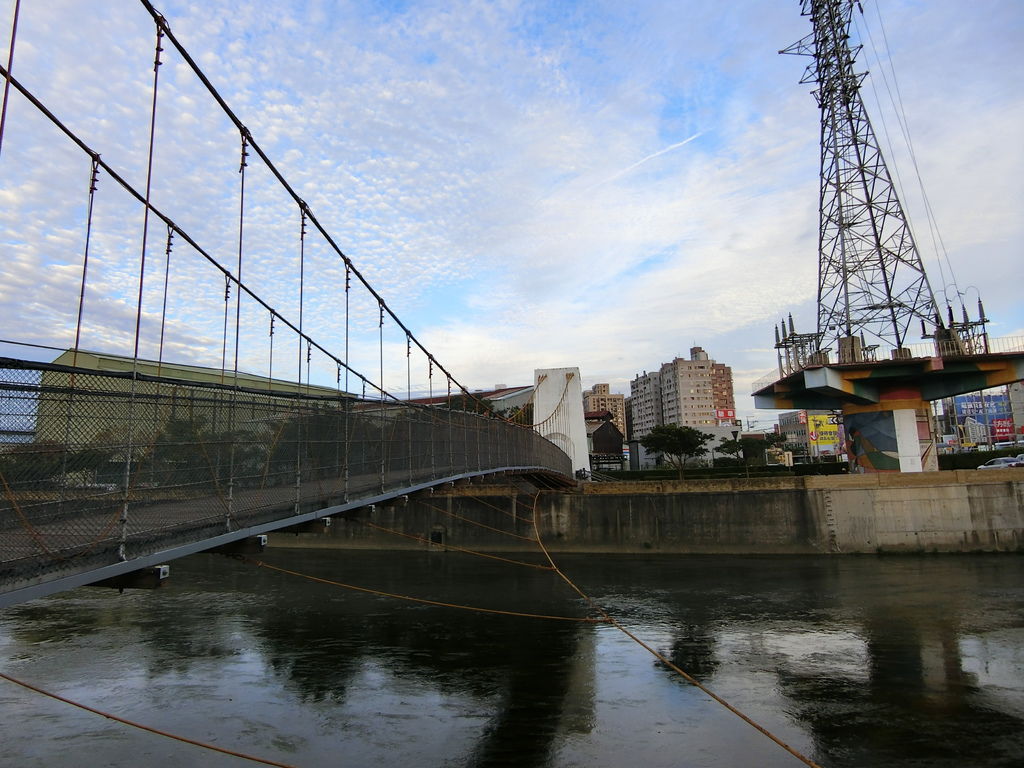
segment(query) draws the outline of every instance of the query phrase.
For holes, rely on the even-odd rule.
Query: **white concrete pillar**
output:
[[[534,429],[544,437],[554,443],[569,456],[574,473],[580,470],[590,471],[590,466],[582,399],[582,387],[578,368],[535,369],[535,389],[533,407]]]

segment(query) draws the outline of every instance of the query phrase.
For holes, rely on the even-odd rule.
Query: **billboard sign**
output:
[[[993,433],[996,440],[1005,440],[1013,437],[1013,422],[1011,418],[997,418],[992,421],[993,427]]]
[[[1011,408],[1007,391],[990,393],[988,392],[959,395],[954,398],[955,413],[961,419],[972,417],[982,423],[993,423],[993,419],[1010,417]]]
[[[839,452],[840,442],[838,419],[832,415],[808,415],[808,432],[809,442],[814,452],[818,454],[831,454]]]
[[[716,418],[720,420],[732,419],[736,419],[736,413],[735,409],[716,409]]]

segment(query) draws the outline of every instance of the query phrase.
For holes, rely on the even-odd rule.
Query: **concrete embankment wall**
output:
[[[347,519],[336,519],[328,535],[278,534],[271,538],[274,546],[393,549],[460,548],[487,551],[536,551],[536,532],[551,552],[654,552],[762,554],[915,552],[1024,551],[1024,469],[900,474],[669,482],[587,483],[575,492],[543,492],[538,498],[521,487],[506,485],[473,485],[453,488],[362,511]],[[536,509],[537,531],[531,521]]]

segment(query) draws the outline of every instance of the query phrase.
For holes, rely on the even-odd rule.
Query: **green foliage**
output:
[[[496,412],[499,416],[516,424],[527,426],[533,426],[533,403],[528,403],[520,408],[510,408],[501,410]]]
[[[37,442],[11,445],[0,454],[0,472],[8,483],[23,488],[43,488],[67,482],[70,477],[79,477],[94,481],[97,474],[107,467],[114,454],[114,450],[102,444],[70,448],[52,441]]]
[[[667,462],[678,471],[678,478],[682,479],[686,459],[705,454],[707,444],[714,436],[688,426],[670,425],[656,425],[649,434],[640,440],[645,449],[651,452],[662,454]]]
[[[485,398],[476,397],[469,395],[462,394],[460,395],[454,395],[450,398],[446,399],[445,404],[449,410],[463,411],[485,415],[494,413],[494,408],[492,402]]]
[[[736,458],[743,452],[744,446],[740,440],[721,438],[720,444],[714,448],[718,452]]]

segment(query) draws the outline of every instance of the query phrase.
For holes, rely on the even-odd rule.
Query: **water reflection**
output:
[[[117,594],[83,589],[10,609],[0,619],[0,655],[3,671],[102,706],[106,703],[134,713],[167,713],[164,727],[202,738],[207,730],[223,745],[301,765],[334,764],[340,748],[354,764],[385,759],[425,765],[499,766],[676,765],[684,752],[694,765],[794,765],[794,760],[607,627],[440,609],[360,594],[207,555],[177,562],[170,587],[158,592]],[[565,557],[559,563],[582,587],[679,666],[826,766],[1013,764],[1024,754],[1023,566],[1016,556],[932,558]],[[443,554],[277,550],[267,558],[313,575],[438,600],[519,611],[580,616],[586,609],[552,574]],[[0,764],[50,765],[38,746],[56,726],[64,744],[89,741],[99,761],[128,765],[124,744],[138,744],[158,759],[181,762],[192,748],[153,745],[151,735],[124,735],[122,726],[68,726],[30,719],[42,706],[0,686],[0,707],[16,714],[11,731],[24,735],[0,745]]]

